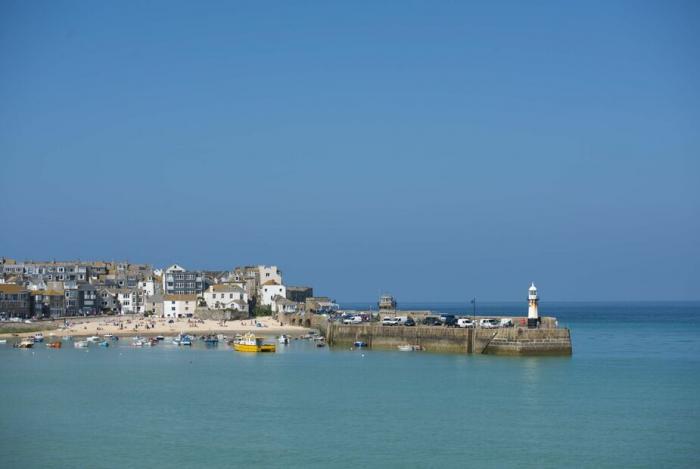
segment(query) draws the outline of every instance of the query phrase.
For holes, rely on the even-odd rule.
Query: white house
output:
[[[203,297],[209,308],[214,309],[232,309],[240,311],[248,311],[248,295],[240,285],[232,284],[217,284],[211,286],[204,292]]]
[[[286,287],[280,284],[274,280],[269,280],[262,283],[259,289],[258,297],[261,305],[270,306],[272,305],[272,300],[275,296],[279,296],[286,297]]]
[[[119,290],[117,294],[117,301],[119,305],[121,314],[128,314],[143,313],[143,306],[142,301],[143,297],[139,295],[136,291],[132,290]]]
[[[196,308],[197,300],[197,295],[193,294],[188,295],[163,295],[163,316],[170,318],[183,318],[193,317]]]
[[[296,313],[298,308],[298,304],[297,303],[282,296],[276,295],[272,300],[271,308],[273,313],[280,313],[289,314]]]
[[[148,278],[138,282],[138,288],[147,296],[155,296],[155,283],[153,278]]]

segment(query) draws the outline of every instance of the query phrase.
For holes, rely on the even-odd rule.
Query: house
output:
[[[32,311],[33,316],[40,318],[45,317],[57,318],[66,316],[64,296],[64,292],[60,290],[36,290],[30,292]]]
[[[153,278],[149,277],[138,282],[138,288],[147,296],[155,296],[155,283]]]
[[[91,315],[98,314],[101,310],[101,299],[99,298],[97,288],[93,285],[85,283],[78,285],[78,290],[80,311],[82,314]]]
[[[271,306],[273,298],[278,295],[286,298],[286,290],[285,286],[280,284],[274,280],[268,280],[261,285],[258,294],[258,299],[260,304],[266,306]]]
[[[189,272],[181,266],[175,264],[167,268],[163,276],[163,293],[167,295],[181,295],[202,294],[205,288],[205,281],[202,272]]]
[[[277,294],[272,300],[271,308],[273,313],[278,313],[289,314],[296,313],[298,309],[298,303],[281,296]]]
[[[294,302],[305,302],[306,298],[313,297],[313,288],[306,286],[288,286],[286,289],[286,298]]]
[[[217,284],[209,287],[203,294],[204,299],[209,309],[233,309],[239,311],[248,311],[248,295],[240,285],[234,284]]]
[[[155,316],[162,317],[163,315],[163,295],[153,295],[151,296],[147,296],[144,301],[144,312],[154,314]]]
[[[119,307],[119,303],[117,301],[117,291],[104,288],[98,289],[98,295],[100,303],[100,307],[101,311],[106,312],[104,311],[114,312],[118,311]]]
[[[16,317],[27,318],[31,316],[31,309],[30,292],[22,285],[6,283],[8,284],[0,284],[0,313],[7,317]]]
[[[143,312],[142,297],[136,289],[119,289],[117,292],[117,300],[121,314],[135,314]]]
[[[197,295],[193,294],[177,295],[166,295],[163,296],[163,315],[168,318],[186,318],[193,317],[197,303]]]

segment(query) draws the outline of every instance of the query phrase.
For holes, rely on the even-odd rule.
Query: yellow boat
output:
[[[276,344],[265,344],[262,338],[255,337],[255,334],[247,333],[233,343],[233,347],[235,351],[244,352],[251,352],[255,353],[260,352],[276,352]]]

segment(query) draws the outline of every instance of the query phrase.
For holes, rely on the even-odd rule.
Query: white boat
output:
[[[0,344],[6,344],[7,342],[7,340],[5,339],[0,339]]]
[[[73,340],[73,337],[69,335],[67,335],[62,337],[62,340],[66,341],[70,341]]]
[[[419,345],[412,345],[406,344],[404,345],[399,345],[398,348],[401,351],[407,351],[405,352],[412,351],[419,351],[423,348]]]
[[[74,342],[74,347],[77,348],[86,348],[89,346],[89,342],[86,340],[82,340],[84,341],[78,341]]]
[[[279,336],[278,341],[281,344],[288,344],[289,342],[289,337],[283,334],[284,335]]]
[[[102,339],[98,336],[89,336],[91,337],[87,337],[86,340],[88,342],[100,342]]]
[[[43,334],[39,332],[40,333],[36,333],[33,337],[34,343],[43,342],[44,338]]]

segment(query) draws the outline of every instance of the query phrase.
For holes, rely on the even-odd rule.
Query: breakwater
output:
[[[330,322],[322,315],[280,315],[279,321],[319,329],[331,346],[350,347],[357,341],[365,342],[369,348],[396,350],[399,345],[416,345],[427,351],[447,353],[464,353],[523,356],[551,355],[564,356],[572,354],[570,329],[556,327],[556,318],[550,317],[542,318],[542,326],[538,328],[515,327],[491,329],[481,328],[457,328],[441,326],[385,326],[377,322],[367,322],[359,324],[343,324],[339,322]],[[520,324],[522,318],[512,318],[515,324]]]

